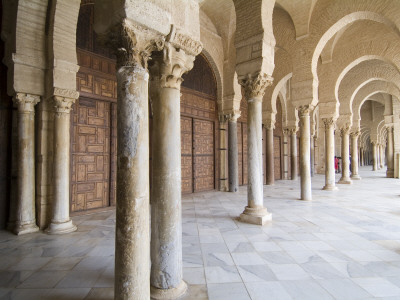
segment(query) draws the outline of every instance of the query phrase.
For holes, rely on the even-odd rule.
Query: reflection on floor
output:
[[[400,180],[384,178],[384,170],[372,172],[368,166],[360,169],[361,181],[354,181],[352,185],[340,185],[338,191],[330,192],[321,190],[325,178],[321,175],[313,176],[313,202],[299,201],[299,182],[285,181],[276,181],[275,186],[264,186],[264,203],[273,215],[273,223],[263,227],[240,223],[235,219],[241,212],[246,204],[246,189],[242,188],[238,194],[215,192],[208,192],[185,196],[183,200],[183,241],[184,279],[189,285],[189,292],[184,299],[349,299],[400,299]],[[74,217],[74,221],[78,226],[78,232],[63,236],[50,236],[40,233],[17,237],[5,231],[0,231],[0,299],[113,299],[114,239],[115,213],[111,211],[87,216]]]

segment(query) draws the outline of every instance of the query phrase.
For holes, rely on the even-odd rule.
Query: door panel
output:
[[[181,161],[182,183],[182,193],[193,193],[193,183],[192,150],[193,146],[192,145],[193,136],[192,133],[192,118],[186,117],[181,117]]]

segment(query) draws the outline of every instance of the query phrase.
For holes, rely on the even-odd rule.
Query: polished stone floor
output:
[[[313,176],[313,201],[299,201],[299,182],[277,181],[275,186],[264,186],[264,203],[273,215],[273,222],[263,227],[241,223],[236,220],[246,204],[246,188],[241,188],[238,194],[214,192],[199,193],[183,197],[183,243],[184,279],[189,285],[189,292],[184,299],[263,299],[350,299],[400,299],[400,180],[384,178],[384,169],[373,173],[368,166],[360,169],[361,181],[354,181],[352,185],[339,185],[339,190],[333,192],[321,191],[325,178],[321,175]],[[0,299],[97,299],[113,299],[113,274],[115,213],[111,211],[85,216],[73,217],[74,222],[78,225],[78,232],[62,236],[50,236],[40,233],[17,237],[5,231],[0,231]]]

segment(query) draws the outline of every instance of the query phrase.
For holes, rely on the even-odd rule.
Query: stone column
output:
[[[384,145],[383,144],[380,144],[380,168],[383,168],[385,164],[384,159],[385,161],[384,154],[385,156],[385,152]]]
[[[335,185],[335,156],[334,158],[335,150],[335,141],[334,136],[335,118],[324,118],[323,120],[325,127],[325,185],[322,190],[337,190],[337,187]]]
[[[72,232],[77,229],[70,218],[70,192],[70,119],[70,115],[71,107],[75,101],[79,96],[78,92],[71,90],[55,89],[54,96],[53,96],[55,112],[54,117],[54,140],[53,177],[53,184],[54,194],[52,206],[52,215],[51,222],[46,230],[46,233],[51,234],[63,234]]]
[[[228,153],[227,130],[227,121],[226,116],[222,115],[219,115],[219,155],[219,191],[226,192],[229,190],[228,181],[228,172],[229,172],[227,164],[228,160]]]
[[[145,300],[150,299],[150,252],[149,187],[149,143],[148,78],[147,61],[153,51],[163,49],[163,38],[151,30],[143,28],[139,25],[124,21],[114,27],[114,31],[109,35],[109,44],[116,50],[117,58],[116,74],[117,78],[117,183],[115,253],[114,299]]]
[[[310,113],[311,107],[307,105],[308,106],[301,106],[298,110],[300,122],[300,170],[301,192],[301,200],[312,200],[311,181],[310,158]]]
[[[387,129],[387,170],[386,174],[387,178],[394,178],[394,151],[393,132],[393,128],[392,126],[388,126]]]
[[[378,163],[377,146],[378,146],[376,142],[372,142],[372,153],[373,167],[373,171],[377,171],[378,169]]]
[[[291,148],[290,146],[291,164],[291,180],[297,180],[297,172],[298,174],[297,165],[297,158],[298,160],[297,151],[297,136],[296,131],[297,133],[297,128],[293,129],[292,127],[290,130]]]
[[[378,142],[377,145],[377,167],[379,171],[381,168],[381,146]]]
[[[40,96],[36,95],[21,93],[16,93],[13,100],[18,109],[17,126],[18,133],[17,148],[17,159],[16,163],[18,171],[17,183],[16,202],[11,211],[10,219],[8,225],[8,229],[14,233],[20,235],[39,231],[39,227],[36,225],[35,208],[35,125],[34,118],[35,112],[34,107],[40,100]]]
[[[228,159],[229,181],[229,192],[237,192],[239,186],[238,163],[238,152],[237,129],[237,121],[239,114],[232,113],[228,117]]]
[[[339,181],[338,183],[341,184],[352,184],[352,182],[350,178],[350,171],[349,166],[350,162],[349,157],[349,137],[350,127],[348,126],[344,126],[346,127],[341,128],[340,133],[341,131],[341,147],[342,167],[342,176]]]
[[[184,45],[177,45],[171,42],[166,42],[162,55],[157,55],[154,59],[159,71],[155,75],[155,89],[159,88],[159,95],[151,99],[153,115],[152,136],[152,177],[151,200],[151,295],[152,299],[177,299],[187,291],[187,284],[183,281],[182,258],[182,216],[181,193],[181,145],[180,122],[180,90],[182,79],[182,75],[193,68],[194,55],[189,55],[182,49]]]
[[[358,173],[358,148],[358,138],[360,134],[360,132],[358,131],[351,133],[351,137],[352,141],[351,146],[351,156],[352,164],[351,162],[352,168],[351,172],[352,170],[351,179],[354,180],[360,180],[361,178]]]
[[[360,166],[364,166],[364,158],[363,149],[361,146],[359,149],[359,158]]]
[[[266,87],[271,84],[272,80],[267,74],[258,74],[252,77],[251,76],[238,82],[243,86],[246,101],[248,102],[248,115],[247,119],[248,135],[248,205],[240,216],[240,221],[255,224],[262,225],[269,221],[272,217],[263,204],[263,175],[262,152],[262,100]]]
[[[315,159],[315,155],[314,146],[315,148],[314,141],[314,136],[311,136],[310,141],[310,165],[311,177],[315,176],[314,175],[314,169]]]
[[[274,127],[274,122],[269,121],[271,122],[268,122],[270,123],[265,125],[266,131],[266,184],[269,185],[273,185],[274,183],[274,137],[273,133]]]
[[[289,156],[288,151],[289,153],[288,144],[288,139],[289,131],[288,129],[284,129],[283,132],[283,179],[288,180],[288,158]]]

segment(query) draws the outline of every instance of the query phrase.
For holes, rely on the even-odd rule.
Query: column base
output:
[[[244,212],[240,215],[239,219],[241,222],[253,224],[258,225],[263,225],[267,222],[272,220],[272,214],[268,212],[266,208],[251,208],[247,206],[246,205]]]
[[[351,180],[361,180],[361,177],[357,174],[353,175],[351,175]]]
[[[161,289],[151,286],[150,287],[151,299],[162,300],[168,300],[177,299],[182,296],[186,293],[188,288],[186,283],[182,280],[180,284],[175,288],[165,289]]]
[[[321,189],[323,190],[330,191],[334,191],[339,189],[335,186],[336,185],[327,184]]]
[[[394,178],[394,171],[392,170],[387,170],[386,175],[387,178]]]
[[[338,182],[338,184],[352,184],[352,182],[350,178],[343,178],[342,176]]]
[[[24,224],[13,223],[9,223],[8,226],[7,226],[10,231],[17,235],[22,235],[37,232],[39,231],[39,227],[34,223]]]
[[[77,230],[77,227],[72,223],[72,219],[68,221],[63,223],[54,223],[52,222],[45,231],[48,234],[65,234],[73,232]]]

